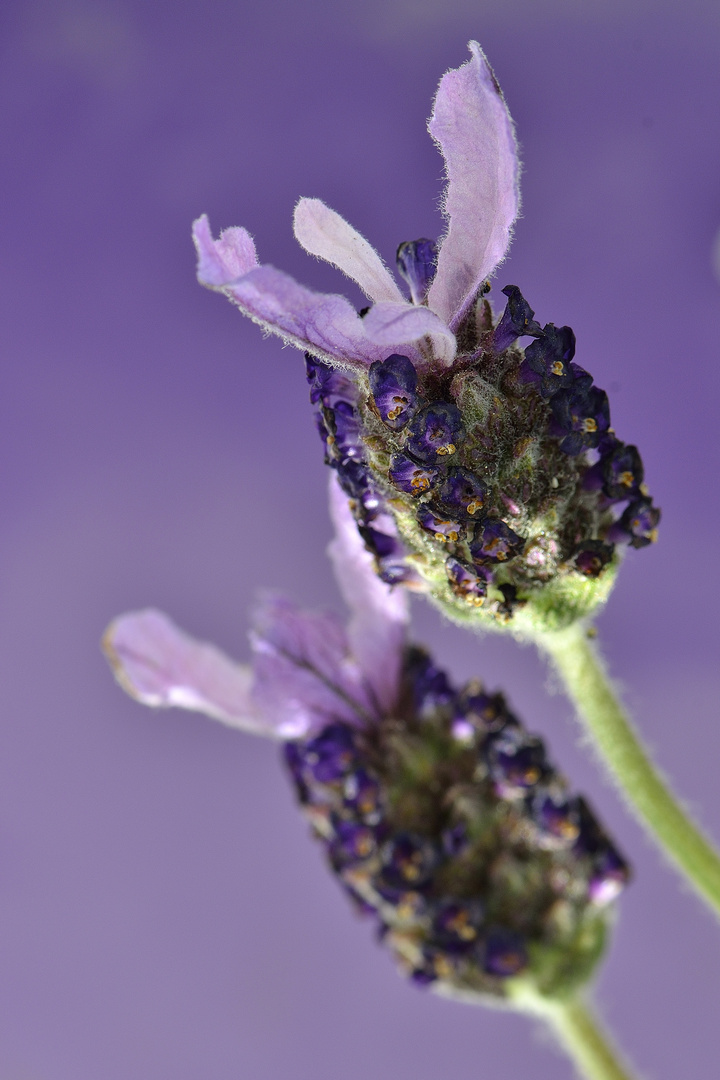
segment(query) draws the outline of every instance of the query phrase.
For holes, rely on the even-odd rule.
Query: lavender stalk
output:
[[[545,653],[560,677],[582,723],[614,783],[629,808],[662,851],[669,857],[697,893],[716,914],[720,917],[720,855],[674,795],[668,783],[651,760],[620,701],[592,639],[583,624],[576,624],[563,631],[538,637],[537,644]]]

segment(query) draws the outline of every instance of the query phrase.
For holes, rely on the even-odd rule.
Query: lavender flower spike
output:
[[[458,692],[425,652],[408,644],[406,593],[382,583],[362,542],[337,477],[332,477],[331,508],[336,534],[330,550],[338,580],[352,613],[348,630],[332,617],[303,612],[282,598],[266,599],[254,626],[252,670],[234,663],[210,645],[193,641],[157,611],[123,615],[110,626],[103,644],[122,687],[146,705],[192,708],[248,732],[284,740],[284,757],[304,813],[325,850],[332,871],[360,910],[371,916],[402,972],[418,985],[475,998],[513,1001],[518,990],[531,985],[547,998],[562,997],[586,981],[602,953],[611,906],[630,876],[627,864],[584,800],[573,794],[548,757],[543,742],[527,732],[499,694],[489,695],[475,682]]]
[[[427,238],[402,241],[397,250],[398,271],[410,294],[409,300],[368,240],[318,198],[300,198],[294,213],[295,237],[308,252],[331,263],[362,288],[370,303],[359,315],[342,296],[314,294],[274,268],[258,265],[253,242],[243,228],[226,230],[216,242],[204,216],[195,223],[199,281],[225,295],[264,327],[303,349],[326,463],[334,470],[382,581],[423,590],[453,620],[531,635],[564,628],[594,611],[609,596],[625,546],[642,547],[654,541],[660,512],[649,500],[639,453],[624,446],[611,428],[609,398],[574,359],[576,341],[571,327],[539,324],[518,286],[505,286],[506,311],[496,318],[486,296],[489,276],[505,257],[519,208],[518,159],[513,123],[496,80],[478,44],[470,42],[470,62],[442,76],[428,127],[445,160],[447,183],[442,207],[449,226],[438,242]],[[647,500],[643,515],[624,513],[622,502]],[[459,477],[468,507],[457,504]],[[522,337],[536,339],[523,350]]]

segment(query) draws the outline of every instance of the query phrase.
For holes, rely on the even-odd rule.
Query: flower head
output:
[[[611,905],[628,878],[628,866],[583,799],[572,793],[548,757],[544,743],[526,731],[501,694],[491,694],[474,681],[458,691],[425,651],[407,643],[406,595],[379,580],[339,485],[333,480],[331,501],[337,536],[330,548],[338,579],[352,613],[347,628],[331,616],[306,613],[279,597],[262,605],[252,636],[252,667],[236,664],[212,646],[192,640],[158,611],[142,611],[122,616],[109,627],[103,644],[121,685],[144,704],[189,707],[248,732],[282,740],[285,761],[303,811],[326,854],[330,867],[357,908],[374,919],[381,939],[411,980],[441,992],[510,999],[519,980],[552,997],[587,979],[601,954]]]
[[[470,42],[471,61],[442,76],[428,127],[445,159],[447,182],[443,205],[448,231],[436,242],[426,238],[400,243],[397,254],[398,273],[410,291],[407,299],[371,244],[318,199],[300,199],[294,211],[295,236],[308,252],[337,266],[363,289],[370,304],[358,314],[343,296],[312,293],[278,270],[258,264],[253,241],[243,228],[227,229],[214,241],[204,215],[194,224],[200,282],[230,298],[247,316],[305,351],[313,401],[327,457],[350,501],[362,536],[384,582],[421,587],[456,621],[511,626],[518,632],[556,629],[586,614],[606,598],[613,583],[622,544],[641,548],[655,539],[659,515],[644,487],[642,462],[636,448],[621,443],[611,428],[608,397],[575,361],[575,336],[569,326],[541,325],[517,286],[506,286],[504,311],[496,318],[487,300],[488,279],[506,255],[519,207],[518,158],[513,124],[495,76],[478,44]],[[518,341],[532,338],[523,351]]]

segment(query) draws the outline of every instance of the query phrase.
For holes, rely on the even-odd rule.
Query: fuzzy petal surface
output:
[[[379,344],[388,345],[405,344],[418,341],[427,337],[431,339],[433,354],[441,366],[449,366],[455,358],[457,345],[455,336],[436,314],[423,306],[416,306],[406,302],[398,303],[383,302],[375,304],[364,317],[365,330],[368,337]],[[407,355],[407,347],[402,350]]]
[[[336,534],[328,549],[340,590],[352,614],[348,629],[349,645],[381,709],[390,711],[396,703],[399,691],[402,657],[409,617],[407,593],[403,588],[387,586],[376,574],[373,558],[365,547],[347,501],[333,472],[329,487],[330,511]]]
[[[203,215],[193,223],[193,235],[198,257],[198,277],[202,283],[212,287],[222,286],[253,269],[258,263],[254,241],[246,229],[239,227],[232,227],[223,231],[216,242],[212,237],[207,215]]]
[[[470,41],[471,60],[460,68],[448,71],[440,82],[428,128],[445,158],[447,182],[443,211],[449,221],[447,233],[441,243],[437,273],[428,295],[428,304],[452,329],[456,329],[483,282],[506,255],[513,225],[519,210],[519,162],[513,123],[493,71],[478,44]]]
[[[214,646],[194,639],[181,630],[162,612],[152,609],[123,614],[111,623],[103,637],[103,648],[121,687],[141,703],[155,707],[178,707],[200,712],[239,730],[271,737],[279,737],[278,727],[266,720],[253,701],[251,692],[252,674],[248,666],[235,663]]]
[[[342,217],[318,199],[301,198],[295,208],[294,217],[294,233],[301,246],[311,254],[330,262],[357,283],[372,302],[387,301],[401,302],[404,298],[396,282],[371,244],[363,237]]]
[[[226,230],[220,240],[212,240],[207,219],[204,215],[194,224],[194,236],[198,252],[198,280],[204,285],[222,293],[236,304],[242,312],[269,332],[279,335],[286,342],[311,353],[332,365],[350,369],[365,369],[376,360],[385,359],[395,345],[405,343],[402,335],[396,342],[378,343],[368,336],[363,321],[347,299],[339,295],[317,293],[301,285],[288,275],[268,265],[255,265],[234,278],[226,279],[235,264],[239,264],[238,245],[232,248],[231,257],[222,239],[229,233],[242,233],[252,243],[244,229]],[[419,352],[409,346],[411,359],[419,361]]]
[[[357,724],[374,718],[375,708],[362,671],[349,652],[348,640],[342,622],[331,614],[302,611],[283,596],[267,596],[257,613],[251,638],[253,650],[254,698],[262,713],[287,735],[305,734],[335,719]]]

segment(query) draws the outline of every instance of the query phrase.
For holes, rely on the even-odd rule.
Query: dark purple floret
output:
[[[588,885],[589,896],[597,905],[605,905],[616,899],[628,883],[631,875],[629,866],[613,845],[608,841],[605,847],[595,857],[593,861],[593,870]]]
[[[340,780],[349,772],[354,762],[356,753],[356,742],[354,732],[347,724],[333,723],[324,728],[317,736],[305,743],[301,750],[303,764],[314,780],[323,783],[328,783]]]
[[[423,530],[429,533],[442,542],[454,543],[463,538],[465,531],[463,523],[452,520],[443,515],[436,514],[427,508],[421,508],[418,513],[417,518],[419,524]]]
[[[469,840],[467,828],[465,824],[461,822],[445,830],[442,834],[441,840],[444,853],[449,857],[453,857],[462,854],[469,846]]]
[[[404,667],[404,678],[412,693],[415,711],[421,718],[427,715],[432,715],[436,709],[454,701],[455,692],[444,671],[435,665],[431,657],[423,649],[413,646],[407,650]]]
[[[643,464],[639,453],[636,447],[632,445],[626,445],[618,441],[607,454],[602,455],[599,463],[602,473],[602,489],[605,495],[614,501],[637,498],[641,494],[640,489],[644,476]]]
[[[304,776],[304,756],[299,742],[288,740],[283,745],[283,752],[286,764],[294,782],[299,802],[304,806],[309,800],[309,791]]]
[[[589,540],[582,543],[574,557],[575,566],[578,571],[587,577],[592,578],[598,577],[606,565],[612,561],[615,546],[598,540]]]
[[[343,788],[343,803],[346,808],[356,814],[363,823],[374,825],[379,822],[382,814],[383,800],[380,786],[376,778],[371,775],[363,768],[358,768],[346,777]]]
[[[448,402],[439,402],[426,406],[415,416],[410,425],[407,450],[420,461],[429,464],[440,463],[447,457],[455,453],[458,445],[462,442],[465,436],[464,426],[460,412],[456,405]]]
[[[437,496],[440,502],[453,513],[461,515],[469,519],[476,517],[483,508],[487,495],[487,490],[486,486],[477,475],[467,469],[458,467],[451,467],[447,471],[443,482],[438,491]]]
[[[507,728],[520,729],[519,721],[510,711],[502,694],[486,694],[480,684],[471,682],[462,689],[458,698],[458,715],[464,716],[473,726],[477,732],[484,735],[498,732]]]
[[[334,837],[330,844],[329,853],[333,866],[338,870],[364,862],[376,854],[378,849],[378,836],[376,830],[367,824],[349,821],[338,820],[333,822]]]
[[[436,907],[433,915],[431,937],[433,944],[440,946],[449,953],[461,954],[470,951],[477,942],[484,915],[483,905],[478,899],[466,900],[443,899]]]
[[[393,354],[385,360],[373,362],[369,370],[369,382],[374,401],[383,422],[393,431],[398,431],[405,427],[417,408],[417,373],[411,361],[405,355]]]
[[[454,958],[441,949],[426,944],[422,950],[422,959],[409,973],[410,981],[419,986],[425,987],[440,979],[446,979],[451,977],[454,965]]]
[[[358,525],[358,530],[369,550],[379,559],[384,559],[399,554],[398,543],[395,537],[389,535],[381,532],[369,526]]]
[[[544,778],[548,770],[544,744],[539,738],[531,736],[519,729],[508,728],[489,738],[484,748],[484,755],[490,776],[494,782],[498,793],[506,797],[524,793],[533,788]]]
[[[391,586],[411,583],[417,580],[415,572],[408,564],[401,559],[395,561],[390,559],[386,560],[380,560],[378,564],[378,576],[382,581]]]
[[[484,942],[483,950],[485,971],[491,974],[502,977],[508,977],[516,974],[528,965],[528,958],[524,938],[519,934],[503,927],[493,927],[488,932]]]
[[[660,508],[654,507],[650,498],[643,498],[635,501],[628,506],[618,521],[608,530],[607,539],[615,542],[626,543],[635,548],[642,548],[654,542],[657,537],[657,529],[661,515]]]
[[[476,527],[474,539],[470,545],[470,552],[474,562],[480,565],[504,562],[508,561],[522,552],[526,541],[516,533],[505,523],[501,520],[489,519]]]
[[[468,602],[479,606],[483,603],[487,593],[487,580],[489,576],[486,572],[478,569],[474,571],[453,557],[447,559],[445,565],[451,589],[455,594]]]
[[[322,411],[323,418],[331,437],[328,441],[333,447],[335,452],[343,460],[352,458],[362,460],[364,455],[364,451],[360,433],[360,422],[356,411],[350,403],[339,399],[332,409],[324,407]]]
[[[440,474],[440,470],[434,467],[421,465],[402,454],[395,454],[391,459],[389,469],[390,480],[401,490],[414,496],[418,496],[431,489]]]
[[[382,846],[381,853],[382,868],[379,875],[380,882],[392,888],[407,889],[422,889],[429,884],[441,860],[441,855],[436,845],[430,840],[417,834],[408,832],[399,832]]]
[[[508,299],[504,312],[492,335],[492,347],[496,353],[502,352],[522,336],[528,336],[539,337],[543,332],[538,322],[534,321],[534,312],[525,299],[517,286],[509,285],[501,290]]]
[[[525,349],[525,358],[523,369],[528,375],[532,374],[536,377],[533,381],[544,398],[549,398],[560,389],[573,386],[575,377],[570,365],[575,353],[576,340],[572,329],[567,326],[557,328],[551,322],[543,328],[542,335]]]
[[[310,386],[310,399],[313,404],[321,403],[325,405],[332,405],[335,398],[339,397],[355,402],[357,395],[357,390],[354,383],[347,376],[308,353],[305,353],[306,371],[307,380]]]
[[[551,432],[561,438],[560,449],[570,456],[576,456],[584,450],[597,447],[603,434],[608,430],[610,421],[609,405],[606,393],[593,386],[587,389],[562,389],[553,395],[550,402],[552,414]]]
[[[424,238],[418,240],[401,243],[397,249],[396,258],[399,273],[409,286],[413,303],[420,304],[425,300],[428,291],[436,273],[438,252],[436,241]]]
[[[537,793],[530,801],[529,807],[531,816],[541,835],[549,841],[564,846],[570,846],[577,840],[580,833],[580,817],[576,798],[553,794],[545,790]]]

